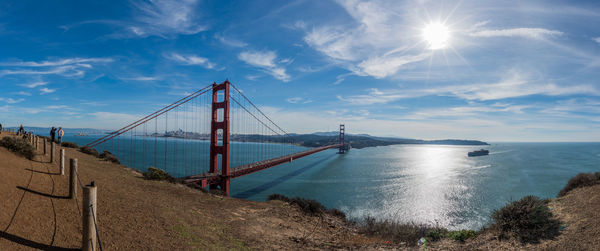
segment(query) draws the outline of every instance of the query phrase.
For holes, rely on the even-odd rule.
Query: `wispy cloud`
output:
[[[549,38],[563,35],[564,33],[560,31],[541,28],[513,28],[511,29],[484,30],[474,32],[469,35],[476,37],[521,37],[533,39],[547,39]]]
[[[56,89],[42,88],[40,89],[41,93],[40,93],[41,95],[48,94],[52,93],[56,91]]]
[[[89,67],[89,63],[109,63],[115,61],[111,58],[67,58],[65,59],[59,59],[52,61],[39,61],[41,62],[30,61],[5,62],[0,63],[0,66],[8,66],[29,67],[44,67],[55,66],[76,65],[80,65],[84,67]]]
[[[172,53],[165,56],[165,57],[169,59],[177,62],[184,65],[199,65],[204,67],[208,69],[214,69],[216,65],[212,63],[206,58],[194,55],[184,55],[176,53]]]
[[[70,109],[70,107],[65,105],[53,105],[44,107],[46,109]]]
[[[366,94],[345,96],[338,95],[337,98],[342,101],[355,105],[368,105],[390,103],[402,99],[436,95],[439,96],[453,96],[469,101],[473,100],[484,101],[523,97],[533,95],[558,96],[579,95],[589,95],[600,96],[600,89],[592,85],[560,85],[540,80],[531,79],[518,73],[508,73],[506,78],[494,83],[471,84],[465,85],[455,85],[432,88],[418,89],[411,89],[381,90],[374,88],[368,89]]]
[[[275,63],[277,58],[277,54],[273,51],[244,51],[238,55],[238,59],[250,65],[260,68],[277,79],[287,82],[290,81],[290,76],[286,72],[285,68],[279,66]]]
[[[401,69],[404,65],[425,60],[431,56],[430,52],[425,52],[420,54],[414,55],[387,55],[376,57],[370,58],[358,64],[359,70],[355,71],[358,75],[368,75],[372,76],[376,78],[384,78],[393,75]]]
[[[314,27],[305,33],[304,40],[309,46],[322,53],[335,63],[361,76],[372,76],[376,78],[383,78],[395,75],[409,64],[423,61],[429,58],[431,54],[419,45],[419,39],[405,34],[407,30],[405,21],[386,3],[377,1],[370,1],[360,2],[349,0],[347,1],[337,1],[356,22],[352,25],[327,25]]]
[[[37,82],[26,84],[21,84],[20,86],[26,87],[29,88],[34,88],[39,86],[43,86],[48,84],[48,82],[40,81],[38,82]]]
[[[228,46],[241,48],[242,47],[246,47],[248,44],[242,41],[237,40],[230,37],[227,37],[217,34],[216,33],[214,37],[222,43]]]
[[[12,94],[26,96],[31,96],[31,93],[22,91],[18,91],[20,92],[15,92]]]
[[[308,99],[300,97],[292,97],[294,98],[289,98],[285,100],[288,102],[294,104],[305,104],[313,102],[311,99]]]
[[[25,101],[25,99],[21,98],[17,99],[9,98],[4,101],[9,104],[14,104],[19,103]]]
[[[600,44],[600,37],[595,37],[597,38],[593,38],[594,41]]]
[[[142,37],[146,37],[152,35],[164,37],[179,34],[194,34],[208,29],[205,25],[198,24],[199,22],[197,14],[198,10],[195,9],[197,4],[197,0],[181,0],[177,1],[165,0],[156,0],[152,1],[136,1],[132,3],[135,10],[135,23],[129,25],[128,30],[134,35]]]
[[[8,67],[12,68],[0,71],[0,76],[11,75],[60,75],[66,77],[80,77],[84,75],[87,70],[92,69],[94,64],[105,64],[115,61],[111,58],[68,58],[64,59],[59,59],[52,61],[41,61],[37,62],[33,61],[24,61],[0,62],[0,66]],[[22,85],[29,88],[35,88],[37,83],[39,85],[46,82],[38,82],[27,85]]]
[[[136,77],[123,77],[119,78],[122,80],[131,81],[154,81],[162,79],[160,77],[148,76],[138,76]]]

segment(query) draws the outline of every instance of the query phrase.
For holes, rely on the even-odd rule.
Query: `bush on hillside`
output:
[[[147,172],[144,172],[143,175],[145,179],[152,180],[165,180],[173,182],[175,179],[165,171],[161,169],[153,167],[149,167]]]
[[[457,231],[450,231],[447,235],[448,237],[457,241],[464,242],[468,239],[476,236],[477,234],[478,233],[472,230],[459,230]]]
[[[22,138],[17,138],[6,136],[7,137],[3,137],[0,141],[0,146],[2,146],[13,152],[30,160],[35,156],[35,152],[34,147],[30,145],[28,141]]]
[[[75,148],[79,148],[79,147],[76,143],[72,142],[62,142],[61,145],[62,147]]]
[[[101,158],[105,160],[109,161],[113,163],[120,164],[120,163],[119,159],[110,152],[108,151],[103,151],[103,153],[99,155],[99,158]]]
[[[322,213],[327,213],[331,215],[345,219],[345,213],[337,209],[331,209],[327,210],[327,208],[317,201],[315,200],[302,198],[298,197],[290,198],[280,194],[272,194],[268,196],[267,200],[277,200],[286,202],[292,205],[296,205],[305,213],[309,215],[318,216],[324,214]]]
[[[93,148],[85,146],[80,148],[80,152],[87,154],[92,155],[96,157],[99,157],[99,154],[97,150]]]
[[[551,239],[559,234],[560,222],[553,218],[552,213],[547,206],[547,200],[542,200],[534,196],[525,196],[521,200],[512,202],[498,210],[495,210],[492,217],[494,221],[492,227],[500,231],[500,238],[507,238],[514,237],[519,238],[521,242],[528,243],[537,243],[541,239]]]
[[[425,237],[427,241],[437,241],[447,236],[449,230],[439,227],[435,227],[427,225],[412,223],[403,223],[387,220],[378,220],[372,217],[368,217],[357,222],[359,232],[366,235],[375,236],[394,243],[404,243],[410,246],[413,246],[417,244],[420,238]]]
[[[560,197],[565,195],[570,191],[577,188],[591,186],[598,184],[600,184],[600,172],[596,172],[598,173],[580,173],[574,177],[570,179],[565,187],[559,192],[558,196]]]

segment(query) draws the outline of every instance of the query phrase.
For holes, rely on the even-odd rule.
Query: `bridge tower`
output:
[[[339,148],[338,154],[344,154],[346,150],[345,135],[345,126],[344,124],[340,124],[339,135],[339,142],[341,145]]]
[[[220,84],[213,83],[212,88],[212,116],[211,123],[210,146],[210,173],[216,174],[219,169],[218,164],[221,164],[220,184],[218,184],[225,195],[229,197],[230,177],[230,165],[229,161],[230,147],[230,112],[229,114],[230,104],[229,100],[230,82],[227,80]],[[219,102],[219,92],[222,91],[223,100]],[[217,184],[211,184],[210,189],[217,189]],[[221,136],[221,144],[219,144],[219,136]],[[219,160],[219,155],[221,156],[220,161]]]

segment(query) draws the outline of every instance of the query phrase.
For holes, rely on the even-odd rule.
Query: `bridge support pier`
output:
[[[230,82],[227,80],[220,84],[214,83],[212,87],[212,116],[211,123],[210,146],[210,173],[217,173],[219,169],[219,162],[221,165],[221,173],[220,177],[221,181],[219,185],[223,193],[227,196],[229,196],[230,175],[230,167],[229,158],[230,148],[229,144],[230,134],[230,116],[229,112],[230,106],[229,98]],[[223,90],[223,100],[219,102],[219,92]],[[218,185],[214,184],[210,184],[210,189],[216,189]],[[220,162],[219,159],[219,154],[221,157]],[[219,138],[221,139],[219,145]]]
[[[345,137],[345,126],[344,124],[340,124],[339,139],[339,143],[341,144],[338,150],[338,154],[344,154],[346,150]]]

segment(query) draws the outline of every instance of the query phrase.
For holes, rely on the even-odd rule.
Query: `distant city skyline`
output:
[[[36,2],[6,1],[0,4],[0,123],[5,127],[22,125],[45,127],[54,126],[115,130],[213,82],[231,81],[276,122],[289,132],[306,133],[335,130],[340,123],[346,124],[347,133],[425,139],[473,139],[485,141],[600,141],[600,28],[600,1],[529,1],[525,2],[471,1],[233,1],[133,1],[84,1]]]

